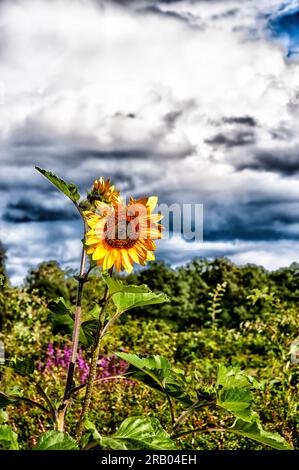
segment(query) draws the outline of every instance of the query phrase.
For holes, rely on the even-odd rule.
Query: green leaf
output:
[[[241,419],[236,419],[236,420],[231,428],[228,428],[228,431],[249,438],[278,450],[292,450],[293,448],[286,442],[284,438],[277,433],[274,433],[263,430],[262,425],[256,420],[250,423],[245,421]]]
[[[21,360],[16,360],[13,366],[14,369],[19,375],[24,376],[29,376],[34,373],[35,368],[35,364],[33,360],[28,358],[27,359]]]
[[[13,399],[6,395],[5,393],[1,392],[0,393],[0,409],[4,408],[9,405],[12,404],[16,403],[17,399]]]
[[[183,375],[171,369],[169,362],[164,358],[158,355],[141,358],[134,354],[129,354],[121,352],[116,355],[130,364],[130,365],[125,375],[142,382],[148,386],[178,401],[187,407],[190,407],[193,403],[192,399],[184,389],[185,384],[185,380]]]
[[[87,346],[91,346],[94,342],[95,337],[98,324],[97,320],[90,320],[86,321],[81,324],[80,335],[80,341],[83,345]]]
[[[101,437],[100,442],[101,446],[115,450],[140,450],[144,449],[149,450],[171,450],[176,449],[174,442],[170,438],[166,431],[162,427],[160,423],[156,418],[130,417],[123,421],[116,433],[108,437]]]
[[[49,318],[52,324],[52,332],[54,335],[59,334],[63,335],[72,336],[74,325],[74,316],[71,307],[68,306],[63,298],[59,297],[48,304],[48,308],[51,312]],[[90,346],[93,342],[97,326],[97,321],[92,319],[82,322],[80,330],[80,335],[79,339],[80,343],[86,346]]]
[[[49,316],[49,318],[52,324],[52,331],[54,335],[59,334],[64,334],[71,335],[73,330],[74,321],[71,309],[67,305],[65,301],[61,296],[48,304],[48,308],[51,313]]]
[[[134,285],[125,285],[122,281],[111,278],[108,274],[104,273],[103,278],[107,285],[111,296],[113,301],[117,308],[118,312],[123,312],[133,308],[140,307],[148,305],[164,303],[169,301],[168,296],[162,293],[157,294],[153,292],[145,285],[136,286]]]
[[[0,449],[3,450],[18,450],[19,448],[17,437],[17,434],[13,431],[9,425],[0,425]]]
[[[71,183],[69,184],[65,182],[65,181],[58,177],[53,173],[49,171],[47,171],[36,166],[36,170],[38,171],[54,185],[62,192],[72,201],[74,202],[74,203],[80,199],[80,195],[77,186]]]
[[[85,422],[84,426],[86,431],[91,434],[93,439],[96,440],[101,440],[101,436],[98,431],[94,423],[87,419]]]
[[[68,434],[56,431],[49,431],[42,435],[39,439],[37,444],[34,448],[34,450],[80,450],[75,440],[71,437]]]
[[[254,378],[249,376],[244,372],[236,368],[227,368],[223,365],[219,365],[216,386],[216,404],[230,412],[235,416],[244,420],[250,422],[256,419],[256,414],[252,411],[251,407],[253,400],[252,392],[253,387],[258,389],[259,385]]]

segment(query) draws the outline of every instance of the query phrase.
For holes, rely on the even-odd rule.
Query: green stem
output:
[[[56,427],[58,431],[63,432],[64,428],[65,415],[70,401],[71,391],[74,381],[74,375],[77,358],[80,332],[82,308],[82,301],[84,285],[87,279],[87,273],[85,273],[86,259],[86,253],[83,240],[83,245],[81,257],[79,276],[77,278],[78,283],[75,316],[75,320],[73,332],[71,356],[69,365],[64,393],[63,400],[58,410]],[[84,240],[87,229],[86,223],[84,221]],[[82,216],[80,209],[76,206],[81,216]]]
[[[98,322],[95,341],[90,365],[90,369],[86,385],[86,390],[82,409],[77,429],[76,437],[78,442],[80,442],[83,433],[84,427],[84,423],[89,411],[96,375],[98,360],[100,352],[101,342],[102,338],[104,337],[111,326],[119,316],[120,316],[121,312],[117,312],[106,324],[103,328],[102,325],[102,321],[103,315],[108,304],[108,299],[109,291],[107,286],[106,286],[102,302],[102,307]],[[112,273],[112,267],[109,272],[110,276]]]
[[[179,416],[175,422],[173,427],[173,431],[185,421],[192,411],[193,411],[209,406],[215,405],[215,403],[213,402],[206,402],[202,403],[196,402],[192,405]]]
[[[126,379],[128,378],[124,375],[119,374],[119,375],[104,377],[94,380],[94,385],[101,382],[106,381],[120,379]],[[71,395],[78,392],[79,391],[86,387],[88,385],[85,383],[76,387],[71,390]]]
[[[37,390],[44,399],[48,405],[49,407],[49,411],[52,417],[53,422],[55,423],[56,419],[56,411],[52,404],[51,400],[43,389],[38,382],[34,381],[34,384]]]
[[[11,399],[17,401],[22,401],[32,406],[35,406],[42,410],[44,412],[48,414],[51,414],[51,411],[39,403],[26,397],[22,397],[15,395],[6,395]]]
[[[175,416],[174,407],[171,399],[168,393],[164,387],[163,390],[166,396],[169,406],[171,414],[171,419],[172,427],[174,426],[176,419],[175,421]]]

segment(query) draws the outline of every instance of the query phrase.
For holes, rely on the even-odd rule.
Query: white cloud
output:
[[[298,198],[299,191],[296,177],[286,177],[278,172],[236,169],[236,162],[253,158],[258,149],[285,149],[298,143],[298,106],[289,104],[299,83],[298,64],[285,62],[281,47],[270,42],[266,36],[262,12],[277,8],[280,2],[272,0],[252,1],[154,3],[162,10],[181,15],[182,20],[160,13],[140,11],[145,3],[135,2],[132,8],[118,7],[113,2],[68,1],[22,0],[2,3],[0,10],[0,82],[4,84],[4,102],[0,106],[0,142],[1,160],[0,187],[47,188],[38,175],[34,176],[33,166],[36,162],[60,171],[67,177],[82,184],[103,172],[118,176],[123,190],[145,192],[158,191],[164,199],[174,202],[203,201],[207,207],[206,223],[216,230],[237,206],[271,199]],[[238,139],[238,133],[247,129],[245,125],[224,122],[223,118],[249,116],[258,124],[249,131],[252,144],[245,146],[212,145],[208,144],[218,133]],[[249,249],[243,243],[235,259],[260,260],[269,265],[283,260],[270,243],[263,252],[254,243]],[[16,242],[35,243],[37,230],[44,234],[50,225],[38,224],[34,227],[2,227],[2,239],[8,228]],[[63,255],[49,239],[49,252],[41,252],[41,256]],[[278,134],[281,129],[288,129],[288,138],[282,131],[280,140],[273,138],[274,129]],[[297,226],[291,225],[284,232],[298,234]],[[124,152],[123,158],[113,158],[114,152]],[[76,255],[72,247],[70,259]],[[291,257],[292,249],[285,258]],[[282,211],[287,211],[287,202]]]

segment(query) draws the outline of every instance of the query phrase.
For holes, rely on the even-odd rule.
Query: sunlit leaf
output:
[[[254,420],[257,414],[252,411],[251,407],[253,400],[252,389],[260,387],[259,386],[256,380],[237,368],[228,368],[221,364],[218,368],[218,372],[216,386],[216,404],[230,412],[237,417],[249,422]]]
[[[231,428],[227,430],[241,436],[249,438],[278,450],[292,450],[292,447],[286,442],[284,438],[277,433],[274,433],[263,430],[262,425],[256,420],[252,422],[247,422],[241,419],[237,419]]]
[[[184,388],[185,386],[185,380],[183,375],[173,370],[166,358],[157,355],[141,358],[134,354],[130,354],[121,352],[116,355],[130,364],[130,365],[125,375],[133,379],[139,380],[148,386],[180,402],[187,407],[191,406],[193,402],[191,398]]]
[[[9,425],[3,424],[5,425],[0,425],[0,449],[3,450],[18,450],[19,448],[17,434],[13,431]]]
[[[56,431],[49,431],[42,435],[39,439],[37,444],[34,448],[34,450],[79,450],[78,446],[75,440],[71,437],[65,433],[60,432]]]
[[[162,427],[160,423],[156,418],[130,417],[125,420],[120,426],[117,432],[111,436],[107,437],[101,437],[100,442],[101,446],[104,447],[116,450],[172,450],[176,448],[174,443],[170,438],[166,431]]]
[[[162,293],[158,293],[153,292],[145,285],[136,286],[134,285],[125,285],[122,281],[111,278],[108,274],[103,274],[103,277],[108,287],[110,295],[112,296],[112,299],[119,312],[123,312],[133,308],[162,303],[169,302],[168,296]]]
[[[38,171],[54,185],[63,193],[70,199],[74,202],[76,202],[80,199],[80,195],[77,186],[71,183],[67,183],[53,173],[49,171],[40,168],[36,166],[36,170]]]

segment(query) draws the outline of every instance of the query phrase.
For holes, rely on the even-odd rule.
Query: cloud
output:
[[[287,244],[294,248],[298,237],[297,214],[298,186],[298,105],[294,99],[298,88],[299,72],[296,62],[286,61],[279,43],[269,35],[269,21],[281,13],[277,0],[245,1],[134,1],[130,2],[74,1],[71,6],[64,0],[21,0],[0,3],[0,80],[4,86],[4,99],[0,107],[0,193],[1,237],[8,248],[8,268],[18,282],[29,266],[44,259],[56,258],[65,265],[75,266],[80,255],[80,222],[75,219],[70,203],[33,169],[36,164],[56,172],[67,180],[78,184],[82,194],[98,176],[109,176],[126,195],[157,194],[164,203],[203,203],[206,246],[194,247],[209,256],[220,253],[240,259],[257,260],[259,253],[269,268],[291,257]],[[161,243],[161,256],[177,262],[187,259],[187,246],[174,239]],[[288,251],[285,258],[281,257],[282,250]],[[269,257],[263,256],[268,247]],[[280,251],[275,251],[281,241]]]
[[[53,208],[53,204],[51,204],[51,207],[47,207],[38,202],[27,199],[22,199],[15,202],[10,202],[7,206],[5,211],[3,215],[3,220],[7,222],[14,223],[39,222],[49,221],[63,221],[76,219],[77,215],[73,209],[73,211],[60,208]]]
[[[286,176],[296,175],[299,171],[299,144],[292,146],[281,146],[277,148],[273,148],[267,149],[268,148],[261,149],[257,148],[254,152],[252,156],[240,157],[239,161],[234,162],[235,166],[238,170],[251,169],[266,172],[274,172]]]
[[[222,134],[224,133],[219,133],[212,137],[206,140],[205,142],[213,146],[224,146],[227,148],[235,147],[244,146],[250,145],[255,143],[255,133],[248,131],[242,131],[238,130],[230,133]]]
[[[299,53],[299,32],[298,28],[299,18],[299,5],[298,0],[294,2],[286,2],[280,6],[278,10],[269,20],[268,26],[271,33],[273,37],[281,41],[285,48],[287,57],[298,57]]]

